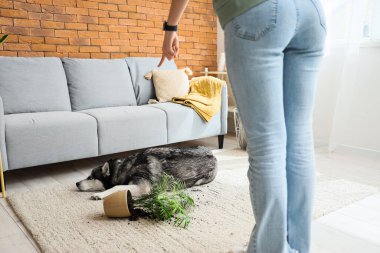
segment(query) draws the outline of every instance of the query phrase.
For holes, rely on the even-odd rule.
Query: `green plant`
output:
[[[9,35],[5,35],[1,37],[0,40],[0,44],[2,44],[8,36]]]
[[[157,220],[169,220],[174,219],[174,225],[186,228],[189,224],[191,219],[187,210],[194,205],[194,201],[186,192],[186,185],[181,181],[168,174],[164,174],[156,183],[154,183],[150,192],[150,193],[133,200],[133,205],[134,209],[141,209],[151,217]]]

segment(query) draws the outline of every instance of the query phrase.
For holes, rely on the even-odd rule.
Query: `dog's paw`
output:
[[[92,200],[102,200],[102,197],[98,194],[94,194],[89,198]]]

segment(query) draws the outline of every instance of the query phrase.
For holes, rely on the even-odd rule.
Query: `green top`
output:
[[[224,28],[225,25],[235,17],[250,9],[250,8],[263,2],[267,0],[213,0],[214,10],[218,17],[221,25]]]

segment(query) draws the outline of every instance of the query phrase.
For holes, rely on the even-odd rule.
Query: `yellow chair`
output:
[[[6,193],[5,189],[4,176],[2,164],[1,154],[0,156],[0,175],[1,179],[0,177],[1,182],[2,196],[5,200],[6,197]]]

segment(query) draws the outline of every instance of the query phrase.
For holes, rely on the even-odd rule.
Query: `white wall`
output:
[[[217,61],[218,65],[219,65],[220,61],[221,52],[222,54],[225,50],[224,49],[224,33],[220,24],[219,19],[217,22]],[[224,66],[218,66],[218,70],[218,71],[222,71],[224,70]]]

